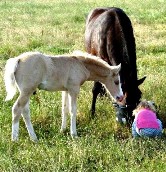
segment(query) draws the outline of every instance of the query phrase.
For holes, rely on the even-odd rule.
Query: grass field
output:
[[[22,119],[20,126],[20,140],[15,143],[11,142],[11,108],[16,98],[9,102],[3,102],[6,96],[3,79],[3,73],[4,65],[7,59],[18,55],[26,51],[40,51],[47,54],[61,54],[70,52],[76,49],[84,50],[84,42],[85,19],[89,11],[95,7],[104,6],[114,6],[122,8],[129,16],[133,25],[137,48],[137,57],[138,77],[140,78],[147,74],[147,78],[140,88],[143,93],[143,99],[153,100],[159,107],[160,116],[165,128],[166,124],[166,101],[165,97],[166,93],[166,78],[166,56],[166,4],[164,0],[122,0],[100,0],[96,1],[92,0],[28,0],[0,0],[0,86],[0,164],[0,171],[5,172],[53,171],[60,172],[127,172],[162,172],[166,171],[166,141],[165,137],[161,139],[138,139],[134,140],[131,136],[131,132],[127,127],[118,125],[115,120],[115,112],[108,98],[100,98],[97,103],[96,116],[94,120],[89,120],[89,113],[92,95],[91,90],[93,83],[89,82],[85,83],[82,87],[78,101],[78,109],[77,126],[79,138],[73,141],[68,132],[64,135],[60,134],[61,116],[61,92],[51,93],[42,91],[38,91],[36,96],[31,97],[31,116],[35,131],[39,139],[37,144],[29,140],[29,137]]]

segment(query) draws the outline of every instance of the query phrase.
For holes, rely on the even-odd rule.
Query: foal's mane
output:
[[[99,67],[109,68],[110,70],[110,65],[99,57],[97,56],[92,55],[87,53],[85,53],[81,51],[74,51],[73,54],[74,57],[86,64],[92,64]]]
[[[101,68],[110,69],[110,65],[99,57],[97,56],[92,55],[85,52],[84,52],[78,50],[74,51],[72,54],[60,55],[52,56],[43,54],[39,52],[26,52],[17,57],[20,59],[33,55],[33,56],[35,55],[39,56],[40,55],[47,57],[61,57],[74,58],[80,61],[89,66],[92,65],[97,68]]]

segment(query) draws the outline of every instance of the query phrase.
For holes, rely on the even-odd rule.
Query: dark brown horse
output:
[[[86,21],[85,40],[85,47],[87,52],[100,57],[104,60],[110,65],[116,65],[120,63],[122,66],[120,74],[121,81],[122,85],[122,89],[126,97],[126,102],[125,106],[121,106],[117,104],[116,105],[117,114],[122,115],[125,113],[125,116],[128,123],[131,122],[133,109],[135,109],[140,100],[142,94],[138,86],[143,83],[146,77],[139,80],[137,78],[136,52],[135,38],[134,37],[133,30],[131,22],[129,18],[122,9],[111,7],[113,8],[97,8],[91,11],[88,16]],[[101,93],[103,89],[101,83],[95,81],[93,91],[92,108],[91,106],[92,117],[94,117],[96,100],[99,93]]]

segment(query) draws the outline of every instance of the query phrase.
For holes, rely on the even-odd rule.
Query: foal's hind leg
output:
[[[18,140],[19,128],[19,120],[24,107],[27,103],[29,100],[29,96],[25,95],[20,95],[14,104],[12,108],[12,140],[14,141]]]
[[[62,119],[61,132],[64,132],[66,130],[67,120],[67,116],[69,112],[69,103],[68,92],[64,91],[62,93]]]
[[[36,142],[38,140],[36,134],[35,134],[33,126],[30,119],[30,112],[29,105],[29,101],[28,101],[23,110],[22,113],[23,118],[25,123],[30,137],[32,141]]]

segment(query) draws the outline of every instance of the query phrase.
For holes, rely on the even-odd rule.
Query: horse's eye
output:
[[[115,85],[119,85],[119,80],[115,81],[114,80]]]

